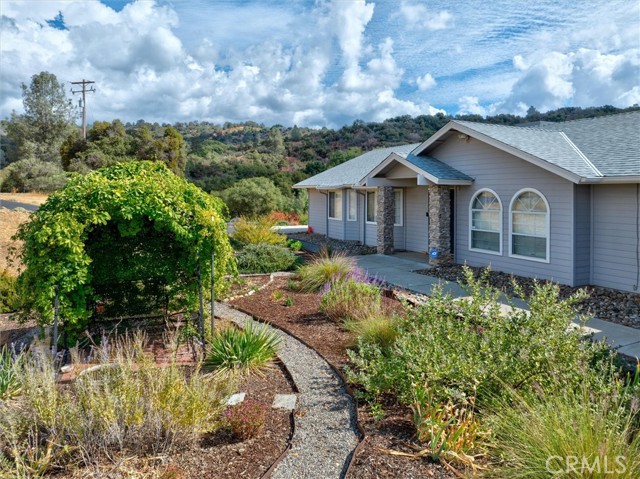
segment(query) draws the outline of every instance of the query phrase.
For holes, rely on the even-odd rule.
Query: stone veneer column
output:
[[[388,255],[393,254],[394,236],[394,220],[395,200],[393,187],[378,187],[377,192],[377,253]]]
[[[451,243],[450,227],[451,221],[450,194],[448,186],[428,185],[429,205],[429,263],[434,266],[444,265],[453,262],[453,255],[450,247]],[[438,253],[438,258],[432,258],[430,253],[432,249],[437,249]]]

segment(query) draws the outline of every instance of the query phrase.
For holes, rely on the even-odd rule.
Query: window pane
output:
[[[402,190],[394,190],[394,225],[402,225],[402,198],[403,200],[402,194]]]
[[[376,222],[377,213],[376,194],[375,192],[367,192],[367,222]]]
[[[478,209],[500,210],[500,205],[496,197],[491,193],[486,191],[477,195],[472,205],[472,209]]]
[[[517,255],[526,256],[537,258],[546,259],[546,238],[542,238],[526,236],[522,236],[514,234],[512,237],[512,253]]]
[[[500,215],[499,211],[472,211],[472,229],[478,229],[499,232],[500,230]]]
[[[349,190],[348,195],[348,220],[356,220],[357,216],[357,193],[353,190]]]
[[[329,192],[329,217],[335,219],[342,219],[342,192]]]
[[[512,228],[513,233],[523,234],[537,236],[546,236],[546,215],[542,214],[520,213],[513,213],[512,218],[513,223]]]
[[[517,199],[514,203],[513,208],[514,211],[526,211],[546,213],[547,211],[546,206],[543,199],[537,194],[533,192],[523,192]]]
[[[475,249],[479,249],[498,252],[500,251],[499,238],[499,233],[493,232],[471,231],[471,247]]]

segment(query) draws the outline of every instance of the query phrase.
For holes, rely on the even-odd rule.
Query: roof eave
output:
[[[589,178],[581,178],[579,182],[581,184],[633,184],[640,183],[640,175],[629,175],[627,176],[609,176]]]

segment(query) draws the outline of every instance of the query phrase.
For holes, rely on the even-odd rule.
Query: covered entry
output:
[[[430,253],[430,263],[435,264],[452,260],[454,251],[453,247],[455,203],[455,186],[472,184],[472,178],[432,157],[409,155],[405,157],[392,153],[363,180],[363,186],[377,188],[379,198],[378,203],[378,251],[388,255],[396,249]],[[401,230],[395,222],[397,189],[403,190],[403,221]],[[401,242],[395,235],[402,234]]]

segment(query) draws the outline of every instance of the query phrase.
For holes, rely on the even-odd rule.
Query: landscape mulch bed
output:
[[[247,393],[245,398],[265,403],[268,407],[264,430],[256,437],[242,442],[236,439],[231,431],[225,428],[204,436],[196,447],[169,454],[152,457],[130,457],[125,454],[112,460],[90,467],[74,468],[48,475],[57,479],[101,478],[120,479],[142,478],[175,479],[201,479],[205,478],[228,479],[245,478],[256,479],[261,478],[286,450],[293,432],[292,413],[271,407],[276,394],[291,394],[296,392],[287,372],[281,364],[277,363],[266,371],[263,376],[253,375],[243,378],[236,391]],[[162,326],[150,320],[143,328],[148,338],[147,351],[153,354],[157,363],[161,365],[167,362],[168,354],[162,341]],[[177,361],[186,367],[195,364],[191,346],[184,345],[178,350]],[[78,371],[84,369],[84,365],[61,377],[63,383],[70,383]],[[232,323],[219,320],[216,327],[236,327]],[[122,323],[117,330],[122,333]]]
[[[278,278],[266,288],[252,295],[231,301],[231,304],[260,320],[266,321],[290,332],[312,347],[337,368],[343,371],[350,361],[345,349],[354,344],[355,336],[342,328],[339,323],[331,320],[319,311],[320,293],[305,294],[289,290],[285,279]],[[410,409],[391,404],[386,405],[384,417],[377,422],[366,405],[358,404],[358,413],[360,422],[366,433],[366,439],[355,458],[348,476],[349,479],[388,478],[424,478],[449,479],[455,476],[440,465],[432,463],[426,459],[416,459],[388,454],[382,450],[412,452],[408,444],[416,445]],[[398,310],[402,307],[398,301],[385,297],[382,304],[389,310]]]

